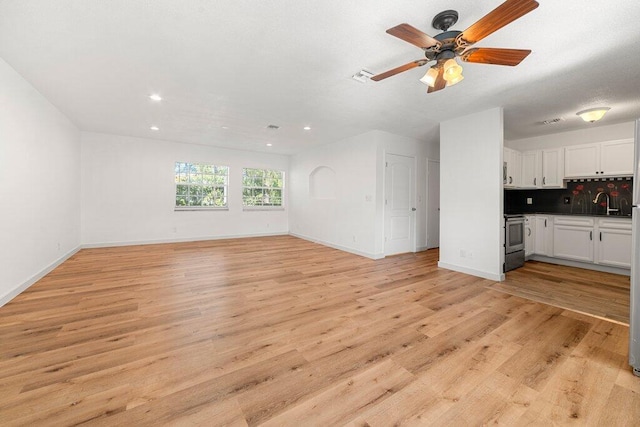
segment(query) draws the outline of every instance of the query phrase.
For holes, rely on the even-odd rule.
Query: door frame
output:
[[[439,237],[437,246],[430,246],[429,235],[429,226],[430,206],[429,204],[431,192],[430,189],[429,175],[431,167],[430,166],[431,163],[436,163],[440,166],[440,160],[430,158],[426,158],[425,169],[425,181],[426,185],[425,192],[425,248],[430,249],[439,247]],[[439,219],[438,221],[438,230],[439,228]]]

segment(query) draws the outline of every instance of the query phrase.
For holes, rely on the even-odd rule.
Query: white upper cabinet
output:
[[[528,151],[522,152],[522,159],[521,188],[540,188],[542,185],[542,150],[535,150],[533,151]]]
[[[565,176],[564,171],[564,148],[557,148],[553,149],[548,149],[542,150],[542,188],[563,188],[563,180]]]
[[[569,146],[565,148],[565,177],[577,177],[594,176],[599,175],[599,153],[600,149],[599,144],[589,144],[585,145]]]
[[[603,142],[600,146],[600,173],[608,176],[633,175],[634,149],[634,143],[632,139],[627,140],[622,140]]]
[[[503,159],[506,164],[506,173],[504,185],[505,187],[510,188],[519,187],[521,180],[521,169],[522,157],[521,153],[515,150],[505,147],[504,146],[503,153]]]
[[[628,140],[622,140],[610,141],[599,143],[571,146],[565,147],[565,178],[593,177],[610,176],[633,175],[633,140]]]

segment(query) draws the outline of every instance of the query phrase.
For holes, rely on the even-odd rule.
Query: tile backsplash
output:
[[[630,216],[632,200],[632,178],[613,178],[609,179],[584,179],[567,181],[567,189],[505,190],[504,203],[506,214],[530,213],[543,213],[606,215],[606,197],[609,196],[609,208],[620,210],[610,215]],[[605,193],[598,196],[597,203],[592,202],[600,192]],[[531,199],[532,204],[527,204],[527,199]]]

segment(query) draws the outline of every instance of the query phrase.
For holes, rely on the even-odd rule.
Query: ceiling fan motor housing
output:
[[[447,31],[434,36],[433,38],[439,41],[442,44],[425,49],[425,57],[430,60],[435,60],[452,58],[461,53],[459,50],[459,45],[456,40],[461,31],[455,31]]]

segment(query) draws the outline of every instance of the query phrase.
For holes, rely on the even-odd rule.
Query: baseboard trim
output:
[[[439,261],[437,266],[439,267],[471,275],[495,281],[504,281],[505,277],[504,273],[496,274],[461,266],[447,263]]]
[[[365,257],[371,259],[376,260],[385,258],[385,255],[382,253],[378,254],[374,254],[366,252],[359,251],[355,249],[335,244],[329,242],[303,235],[295,233],[289,233],[289,235],[305,240],[325,246],[340,250],[346,252]]]
[[[6,304],[21,293],[40,280],[79,251],[83,247],[79,245],[56,260],[34,275],[26,281],[14,288],[4,295],[0,297],[0,308]]]
[[[628,276],[630,276],[630,269],[621,268],[581,262],[577,261],[567,260],[539,255],[533,254],[525,259],[528,260],[543,262],[559,265],[580,268],[597,271]]]
[[[264,237],[288,235],[288,232],[280,232],[276,233],[262,233],[256,234],[211,236],[184,238],[148,240],[112,242],[90,243],[83,244],[81,248],[99,248],[114,247],[127,246],[146,245],[159,244],[180,243],[201,241],[218,240],[243,238]]]

